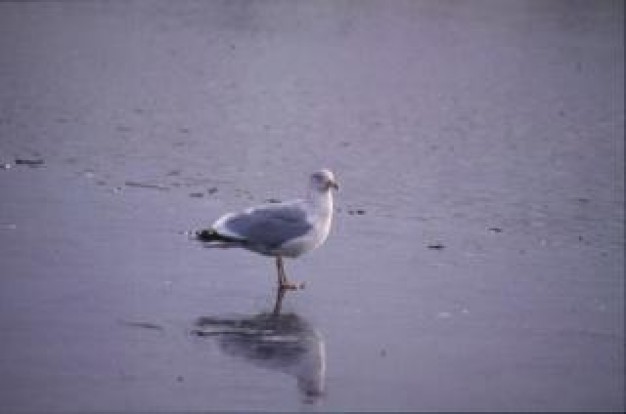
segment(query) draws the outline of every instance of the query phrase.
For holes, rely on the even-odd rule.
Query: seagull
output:
[[[278,279],[279,290],[289,289],[294,290],[305,285],[288,282],[282,258],[295,258],[317,248],[323,244],[329,235],[333,214],[333,189],[338,191],[338,184],[333,173],[326,168],[310,174],[307,191],[305,198],[291,201],[255,206],[238,213],[227,213],[216,220],[211,227],[196,232],[196,238],[210,247],[240,247],[267,256],[275,257]]]

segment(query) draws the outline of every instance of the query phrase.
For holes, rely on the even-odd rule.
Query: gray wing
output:
[[[229,232],[238,235],[248,243],[262,246],[269,249],[278,247],[289,240],[296,238],[305,234],[313,228],[307,219],[306,212],[300,206],[294,205],[269,205],[247,211],[230,217],[224,224],[225,229]]]

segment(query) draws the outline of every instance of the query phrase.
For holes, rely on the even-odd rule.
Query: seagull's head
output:
[[[311,175],[310,182],[310,186],[320,192],[326,192],[333,188],[337,191],[339,187],[334,175],[330,170],[326,169],[322,169],[322,170],[315,172]]]

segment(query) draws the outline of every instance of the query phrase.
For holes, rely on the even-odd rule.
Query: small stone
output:
[[[208,194],[210,194],[211,195],[216,193],[217,191],[218,193],[218,188],[216,187],[212,187],[207,190]]]
[[[430,249],[439,250],[446,248],[444,247],[446,246],[439,242],[435,242],[437,243],[431,243],[426,246]]]

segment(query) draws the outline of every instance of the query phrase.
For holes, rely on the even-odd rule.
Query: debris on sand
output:
[[[365,215],[366,213],[367,212],[363,209],[350,209],[349,211],[348,209],[348,214],[351,215]]]
[[[138,321],[134,321],[120,320],[119,323],[126,326],[131,327],[147,329],[154,330],[163,331],[164,329],[162,326],[154,323],[148,322]]]
[[[35,167],[39,167],[44,165],[44,160],[42,159],[33,159],[19,158],[15,160],[15,164],[18,165],[24,165],[35,168]]]
[[[575,199],[579,204],[584,205],[589,204],[591,200],[592,199],[590,199],[586,197],[579,197]]]
[[[200,191],[196,192],[193,192],[189,194],[190,197],[195,198],[203,198],[205,195],[205,193]],[[219,191],[217,187],[211,187],[206,190],[206,195],[212,195]]]
[[[124,132],[122,133],[131,132],[132,130],[132,128],[128,126],[124,125],[119,125],[117,126],[116,127],[116,131],[119,132]]]
[[[426,246],[430,249],[437,250],[441,250],[445,248],[445,246],[443,243],[439,242],[433,242],[435,243],[431,243]]]
[[[499,233],[503,232],[503,229],[499,227],[492,227],[488,228],[489,231],[495,233]]]
[[[125,181],[125,185],[129,187],[133,187],[149,189],[153,189],[163,191],[168,191],[169,189],[170,188],[160,185],[151,183],[147,183],[134,181]]]

